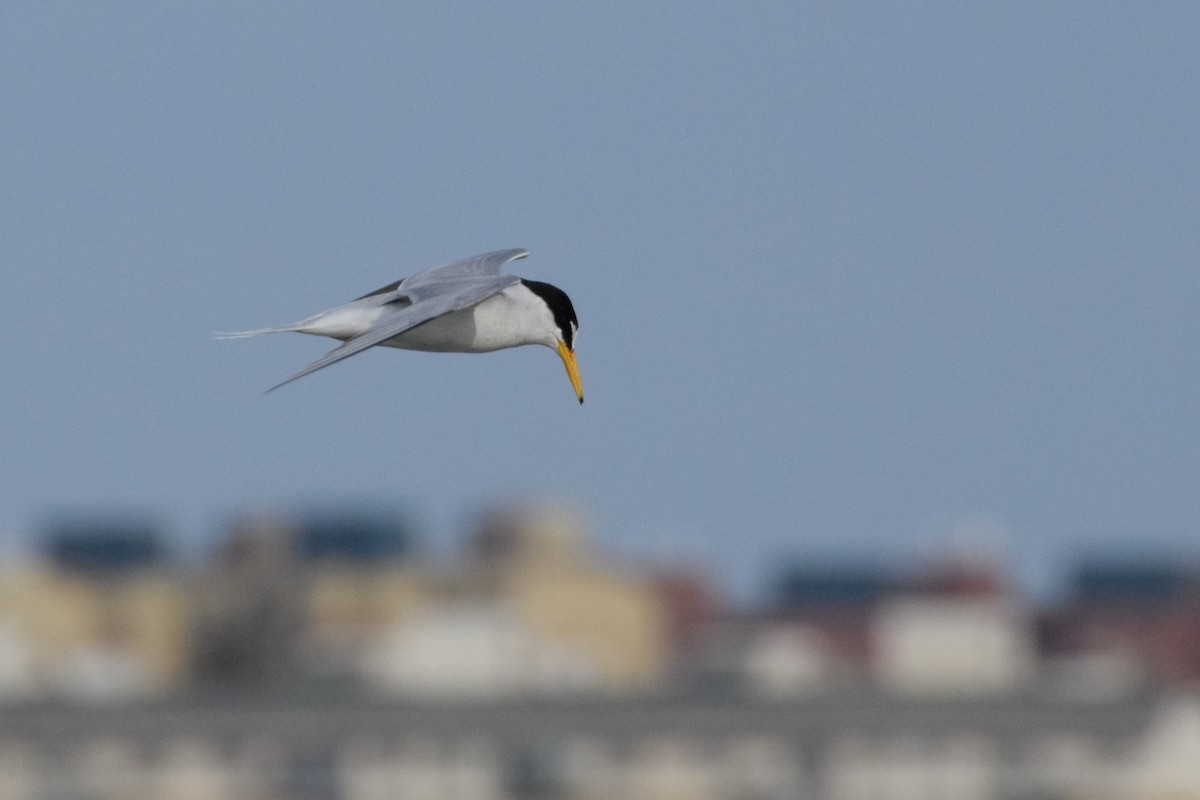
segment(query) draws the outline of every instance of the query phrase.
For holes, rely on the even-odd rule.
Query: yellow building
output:
[[[324,528],[291,526],[274,521],[251,520],[239,527],[215,561],[196,574],[181,574],[156,558],[115,564],[105,560],[121,550],[82,537],[74,540],[72,555],[0,574],[0,697],[62,693],[99,698],[160,693],[192,683],[285,685],[315,679],[370,684],[394,693],[435,693],[442,696],[653,689],[668,667],[667,619],[663,601],[651,577],[600,562],[586,547],[580,518],[566,509],[541,507],[502,511],[486,517],[471,548],[458,563],[445,566],[411,556],[401,527],[351,515],[326,518]]]
[[[487,520],[475,544],[475,563],[468,573],[468,586],[473,583],[497,604],[509,608],[536,634],[564,644],[586,658],[600,688],[618,690],[650,688],[662,677],[667,662],[666,618],[662,600],[649,579],[634,572],[614,568],[599,562],[586,548],[582,523],[577,515],[564,508],[536,508],[502,512]]]
[[[11,693],[58,693],[100,696],[158,693],[181,686],[187,679],[191,624],[186,587],[178,576],[159,568],[110,574],[78,572],[44,564],[0,573],[0,649],[0,676],[0,692],[6,683]]]
[[[307,674],[365,677],[387,692],[479,695],[570,690],[627,690],[653,687],[666,669],[665,612],[650,579],[598,563],[585,549],[580,518],[561,508],[507,510],[487,517],[466,559],[445,569],[413,559],[384,559],[371,564],[318,559],[299,567],[295,598],[298,661]]]

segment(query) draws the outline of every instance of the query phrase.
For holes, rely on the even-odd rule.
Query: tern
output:
[[[574,348],[578,324],[572,303],[563,291],[547,283],[499,274],[504,265],[530,255],[524,248],[490,252],[419,272],[336,307],[288,325],[218,335],[224,338],[241,338],[271,333],[294,332],[340,339],[342,344],[267,391],[269,392],[377,345],[412,350],[438,352],[486,352],[532,344],[548,346],[559,354],[580,404],[584,399]]]

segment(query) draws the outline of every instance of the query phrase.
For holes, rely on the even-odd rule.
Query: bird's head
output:
[[[522,283],[535,295],[544,302],[553,318],[552,330],[548,334],[545,344],[555,349],[563,362],[572,385],[580,404],[585,400],[575,357],[574,346],[578,323],[572,303],[566,293],[554,286],[547,283],[522,279]]]

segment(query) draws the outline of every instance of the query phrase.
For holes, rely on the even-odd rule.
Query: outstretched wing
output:
[[[274,390],[446,314],[472,306],[518,282],[518,277],[481,274],[477,272],[474,276],[469,275],[430,281],[421,281],[410,291],[407,286],[408,280],[396,294],[411,300],[411,305],[394,305],[395,311],[386,315],[366,332],[347,341],[267,391]],[[436,269],[444,269],[485,259],[494,259],[489,263],[481,265],[481,269],[497,271],[502,264],[525,255],[524,251],[501,251]],[[509,255],[493,267],[492,263],[504,253],[521,255]]]
[[[439,286],[452,281],[456,282],[463,279],[499,275],[501,269],[509,262],[527,257],[530,251],[522,249],[509,249],[490,252],[415,273],[406,278],[398,280],[358,298],[354,301],[369,301],[374,305],[402,302],[415,302],[419,296],[437,292]]]
[[[501,269],[509,262],[527,257],[530,252],[524,249],[508,249],[486,253],[441,266],[436,267],[414,274],[402,282],[403,288],[412,288],[429,283],[435,283],[443,281],[499,275]]]

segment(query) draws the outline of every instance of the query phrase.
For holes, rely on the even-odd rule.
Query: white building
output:
[[[1009,692],[1027,686],[1035,677],[1037,657],[1031,620],[1017,604],[1003,596],[965,597],[899,597],[885,602],[877,610],[873,625],[875,673],[882,689],[903,693],[959,693],[963,694]]]

